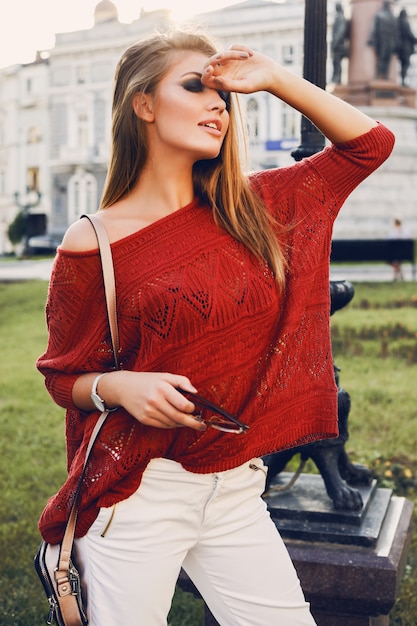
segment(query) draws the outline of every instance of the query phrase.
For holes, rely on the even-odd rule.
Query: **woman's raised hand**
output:
[[[242,44],[233,44],[229,49],[216,54],[208,59],[203,68],[202,83],[212,89],[242,93],[253,93],[259,91],[266,91],[279,98],[311,120],[324,135],[333,143],[342,143],[353,139],[369,131],[377,122],[361,111],[339,98],[279,65],[271,58],[253,50]]]
[[[268,90],[275,80],[277,71],[279,67],[271,58],[254,51],[242,44],[233,44],[229,49],[221,52],[209,58],[203,68],[202,83],[208,87],[215,89],[241,93],[251,93],[263,90]]]

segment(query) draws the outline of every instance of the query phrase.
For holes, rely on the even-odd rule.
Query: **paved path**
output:
[[[11,282],[34,279],[45,280],[49,280],[53,261],[52,259],[44,260],[4,260],[0,259],[0,282]],[[367,265],[357,264],[352,266],[346,265],[331,265],[331,279],[336,280],[344,279],[353,282],[391,282],[393,275],[392,269],[389,265],[379,264]],[[403,269],[405,280],[408,281],[412,280],[411,266],[408,264],[404,264]]]
[[[48,281],[50,277],[53,260],[28,260],[0,260],[0,282],[12,282],[30,280],[35,279]]]
[[[331,265],[330,269],[331,279],[336,280],[344,279],[353,283],[358,282],[391,282],[393,279],[393,270],[389,264],[373,264],[367,265],[357,264],[349,266],[350,265],[341,265]],[[405,281],[412,281],[412,269],[410,264],[404,264],[402,268]]]

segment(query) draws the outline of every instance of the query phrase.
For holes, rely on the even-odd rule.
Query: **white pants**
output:
[[[148,465],[139,488],[131,497],[118,503],[115,508],[102,508],[96,520],[85,537],[76,540],[76,552],[87,585],[90,626],[165,626],[179,572],[182,567],[198,589],[218,622],[223,626],[311,626],[315,624],[305,600],[292,562],[261,497],[265,484],[265,468],[259,458],[237,468],[216,474],[196,474],[185,471],[177,462],[157,458]],[[102,534],[113,514],[111,522],[103,538]]]

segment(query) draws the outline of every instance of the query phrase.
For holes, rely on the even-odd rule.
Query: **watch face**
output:
[[[95,406],[98,410],[103,411],[105,410],[104,403],[101,399],[96,393],[92,393],[91,395],[91,399]]]

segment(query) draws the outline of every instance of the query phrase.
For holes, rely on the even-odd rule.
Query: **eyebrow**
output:
[[[180,77],[182,78],[189,75],[194,75],[201,79],[202,77],[202,73],[194,71],[188,71],[190,72],[186,72]]]

